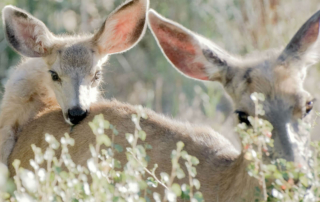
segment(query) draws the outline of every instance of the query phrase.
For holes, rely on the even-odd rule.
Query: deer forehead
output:
[[[69,47],[67,47],[59,51],[60,52],[61,68],[66,72],[71,71],[75,71],[75,69],[81,69],[81,70],[86,72],[91,70],[93,66],[93,50],[83,45],[79,44],[76,44]]]
[[[82,77],[89,76],[93,76],[97,70],[101,68],[99,57],[96,53],[93,47],[87,43],[83,43],[79,42],[81,43],[77,43],[66,45],[62,45],[56,48],[56,52],[55,50],[54,53],[47,57],[47,62],[51,70],[55,71],[62,77],[66,76],[67,77],[72,77],[76,75]]]
[[[303,85],[304,74],[300,72],[289,69],[286,66],[269,64],[266,61],[264,64],[253,67],[242,68],[240,72],[235,76],[233,84],[234,91],[236,95],[235,100],[239,100],[236,103],[238,109],[242,109],[250,113],[250,109],[254,109],[253,103],[251,100],[250,95],[255,92],[263,93],[267,99],[264,102],[265,105],[275,105],[276,107],[285,105],[289,107],[300,108],[304,107],[307,99],[312,99],[309,93],[308,93],[303,89]],[[273,111],[271,107],[267,108]],[[281,109],[285,110],[287,107]]]
[[[271,94],[270,97],[274,93],[295,94],[296,92],[303,91],[303,82],[305,77],[306,71],[302,71],[299,69],[288,68],[288,67],[281,64],[276,64],[273,62],[269,62],[267,61],[262,64],[252,67],[243,68],[241,72],[237,76],[236,83],[243,83],[242,88],[246,91],[251,92],[249,93],[258,92],[263,93],[267,95]]]

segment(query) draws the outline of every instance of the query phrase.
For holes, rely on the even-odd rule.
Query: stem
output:
[[[193,197],[193,183],[190,169],[192,166],[191,158],[188,158],[189,168],[187,167],[188,172],[189,176],[190,191],[190,201]]]
[[[176,165],[179,164],[179,162],[178,164],[181,154],[181,149],[178,150],[177,148],[177,152],[176,163],[175,165],[172,161],[172,168],[170,178],[168,185],[168,187],[172,187],[171,186],[176,176]],[[163,201],[165,202],[167,201],[165,195]]]
[[[21,193],[21,185],[20,176],[19,178],[20,173],[18,172],[18,168],[15,168],[16,174],[15,178],[14,176],[15,185],[16,183],[18,193]]]
[[[112,131],[112,142],[111,146],[112,154],[114,154],[115,153],[114,148],[114,134]],[[114,156],[112,156],[112,166],[111,170],[114,170],[114,162],[115,164],[114,160]],[[111,181],[108,177],[108,181],[110,181],[113,185],[114,181],[112,175],[111,177]],[[110,171],[107,172],[110,173]]]
[[[317,124],[317,120],[319,117],[319,115],[317,113],[316,116],[311,128],[314,129]]]
[[[137,115],[137,121],[134,133],[134,140],[132,146],[132,148],[135,148],[137,146],[137,142],[139,137],[138,131],[139,132],[137,128],[139,127],[140,128],[139,122],[140,124],[140,117],[141,119],[140,115]]]
[[[265,176],[263,170],[262,171],[263,164],[262,160],[258,158],[259,170],[260,180],[262,184],[261,184],[263,192],[263,195],[264,201],[267,201],[267,193],[265,181]],[[254,133],[258,134],[259,131],[257,131],[258,117],[258,107],[259,103],[258,99],[254,102],[255,106],[255,114],[254,129]],[[262,144],[258,137],[258,152],[260,152],[256,155],[260,155],[262,158]]]
[[[46,189],[49,190],[50,190],[49,182],[50,180],[51,167],[51,163],[52,159],[51,159],[47,161],[47,173],[48,173],[46,177]],[[47,195],[43,197],[47,198],[46,199],[46,201],[48,196]],[[37,172],[35,175],[37,176]]]
[[[267,193],[266,188],[265,177],[264,173],[262,169],[263,164],[262,160],[260,160],[259,165],[259,172],[261,176],[262,185],[263,195],[264,200],[267,201]],[[258,150],[261,156],[262,156],[262,148],[260,140],[259,142],[259,146]]]
[[[315,149],[314,153],[315,152],[313,156],[314,160],[314,172],[315,182],[319,182],[318,175],[318,173],[316,169],[318,168],[318,156],[319,154],[317,150]],[[320,187],[316,186],[312,186],[313,193],[316,193],[315,189],[317,189]]]
[[[154,174],[149,170],[145,167],[144,166],[136,157],[134,153],[133,155],[133,152],[130,152],[136,161],[143,167],[145,171],[155,178],[156,181],[164,187],[164,188],[169,189],[168,187],[157,178],[155,174]]]
[[[172,166],[172,169],[170,178],[169,182],[169,186],[170,188],[176,176],[175,168]],[[178,162],[180,155],[179,157],[179,153],[177,153],[178,157],[177,162]]]

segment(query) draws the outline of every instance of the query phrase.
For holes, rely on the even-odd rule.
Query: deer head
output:
[[[98,87],[102,79],[102,67],[109,55],[124,52],[130,49],[138,43],[144,34],[146,29],[146,14],[149,4],[149,0],[132,0],[126,2],[113,12],[105,21],[98,32],[92,35],[82,36],[57,36],[50,32],[44,23],[24,11],[13,6],[6,6],[3,10],[3,19],[6,37],[11,47],[24,56],[34,58],[42,58],[46,64],[43,68],[48,72],[43,76],[48,78],[44,84],[49,90],[53,91],[58,102],[62,109],[65,120],[71,124],[77,124],[86,116],[90,109],[90,105],[97,100],[99,93]]]
[[[151,9],[148,14],[149,26],[160,48],[168,60],[178,71],[187,76],[194,79],[206,81],[219,81],[232,98],[235,104],[236,111],[239,116],[239,121],[248,123],[247,116],[255,116],[255,108],[250,96],[253,92],[263,93],[266,98],[263,104],[265,115],[260,117],[267,120],[273,125],[272,137],[274,141],[274,147],[271,151],[271,159],[278,158],[283,158],[289,161],[299,162],[303,161],[296,143],[300,137],[302,130],[299,126],[298,121],[306,117],[312,109],[314,100],[312,96],[303,88],[303,84],[306,74],[307,67],[319,61],[320,57],[319,31],[320,15],[320,11],[314,14],[300,29],[282,52],[278,52],[261,58],[249,59],[243,59],[240,57],[234,56],[223,50],[209,40],[191,31],[179,24],[163,17]]]

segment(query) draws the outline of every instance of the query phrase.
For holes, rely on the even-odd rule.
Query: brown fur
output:
[[[147,134],[146,142],[154,148],[147,152],[151,158],[149,165],[151,169],[156,162],[159,165],[158,172],[164,172],[171,173],[171,151],[176,148],[176,143],[182,140],[185,144],[185,149],[190,155],[194,155],[199,159],[200,163],[197,167],[197,177],[201,183],[201,187],[200,191],[204,194],[205,201],[240,201],[243,196],[249,201],[253,201],[253,194],[254,186],[257,186],[257,182],[246,174],[246,167],[247,163],[230,142],[210,128],[201,126],[194,126],[167,118],[150,110],[146,109],[145,110],[149,118],[141,121],[141,127]],[[69,132],[70,136],[75,139],[75,147],[70,147],[69,152],[76,164],[86,166],[86,162],[90,157],[89,144],[95,144],[95,138],[88,124],[92,120],[95,115],[102,113],[105,119],[115,126],[119,132],[119,136],[116,136],[115,143],[127,147],[128,144],[124,134],[134,132],[134,125],[131,119],[131,115],[137,113],[133,106],[115,101],[105,101],[105,102],[94,104],[88,117],[79,125],[75,126],[70,133],[70,126],[63,121],[62,113],[60,109],[55,109],[49,110],[39,116],[20,132],[20,136],[9,159],[9,166],[11,174],[15,172],[11,164],[14,159],[20,159],[22,167],[30,169],[29,160],[33,158],[33,151],[29,145],[34,144],[44,150],[48,146],[44,139],[44,134],[48,133],[55,136],[59,141],[65,132]],[[115,157],[124,165],[127,161],[126,157],[123,153]],[[163,193],[163,189],[161,187],[157,190]],[[109,137],[111,131],[107,130]],[[187,179],[177,182],[182,183]]]

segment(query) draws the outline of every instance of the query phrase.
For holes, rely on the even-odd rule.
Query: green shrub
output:
[[[19,160],[15,160],[13,164],[17,174],[14,177],[14,183],[16,187],[15,191],[5,189],[7,172],[5,166],[0,166],[0,169],[4,171],[0,179],[0,187],[5,192],[2,192],[2,198],[6,200],[17,201],[81,201],[144,202],[151,201],[151,197],[156,201],[167,201],[171,202],[176,201],[177,196],[180,196],[188,201],[197,202],[203,201],[201,193],[197,191],[200,187],[200,182],[195,178],[196,174],[196,170],[195,166],[199,163],[198,159],[189,155],[183,149],[184,145],[181,141],[177,143],[177,149],[172,151],[172,169],[171,173],[161,172],[160,176],[156,176],[157,164],[150,171],[147,167],[149,158],[146,151],[153,148],[146,143],[144,145],[138,144],[138,139],[145,141],[146,137],[146,133],[142,130],[139,123],[141,118],[147,118],[141,107],[137,107],[138,114],[132,115],[132,120],[135,125],[135,129],[133,133],[127,133],[126,138],[131,147],[124,148],[120,145],[114,144],[114,140],[118,135],[116,128],[103,118],[103,115],[98,115],[89,124],[93,132],[96,136],[96,145],[90,145],[91,158],[87,160],[87,166],[76,165],[72,160],[67,148],[74,145],[74,140],[66,133],[59,143],[52,135],[46,134],[45,139],[49,145],[44,154],[42,150],[34,145],[32,147],[35,157],[30,163],[34,170],[30,171],[19,167]],[[128,161],[125,165],[121,165],[120,161],[114,158],[115,153],[120,153],[125,152]],[[189,184],[180,185],[173,182],[175,178],[183,178],[188,176]],[[165,193],[160,193],[152,192],[152,188],[159,186],[165,187]],[[184,173],[179,163],[180,158],[184,159],[188,173]],[[110,138],[104,133],[106,129],[111,129],[113,132]],[[56,151],[61,146],[61,155],[58,157],[55,156]],[[45,169],[39,166],[45,162]]]
[[[311,162],[312,168],[307,168],[306,166],[296,165],[283,159],[278,159],[268,164],[263,161],[263,156],[270,156],[268,148],[273,147],[273,141],[271,138],[273,126],[267,121],[258,118],[259,115],[264,116],[264,111],[261,102],[263,102],[265,98],[263,94],[253,93],[251,98],[255,104],[255,117],[248,117],[252,127],[248,128],[245,124],[239,124],[236,129],[242,140],[243,150],[246,159],[251,161],[247,169],[249,175],[255,178],[259,181],[260,187],[256,188],[257,193],[263,196],[264,201],[319,201],[319,166],[316,164],[319,158],[320,144],[319,142],[312,142],[310,145],[314,147],[314,151],[302,155],[307,159],[309,158]],[[310,132],[310,125],[300,123]]]
[[[19,160],[15,160],[13,164],[17,174],[14,178],[14,182],[7,179],[8,171],[4,165],[0,165],[0,180],[1,200],[10,201],[101,201],[124,202],[128,201],[147,202],[153,198],[156,202],[165,201],[174,202],[179,197],[192,202],[198,202],[205,201],[199,191],[200,183],[196,178],[197,172],[195,167],[200,161],[183,150],[184,145],[181,141],[177,143],[177,149],[172,151],[171,159],[172,165],[171,173],[160,172],[160,176],[156,176],[157,163],[151,170],[147,168],[150,157],[146,154],[153,147],[145,142],[147,134],[140,128],[140,118],[146,119],[147,117],[140,105],[136,114],[132,115],[132,120],[135,125],[135,131],[124,135],[131,146],[124,149],[122,145],[114,144],[114,140],[118,137],[118,132],[115,127],[105,120],[102,115],[98,115],[89,124],[96,137],[96,144],[89,146],[91,158],[87,160],[87,166],[76,165],[68,152],[68,147],[74,146],[74,140],[66,133],[59,143],[53,136],[46,134],[45,139],[49,145],[44,152],[33,144],[32,146],[35,156],[30,162],[34,170],[31,171],[21,168]],[[260,185],[256,188],[257,194],[263,196],[263,201],[319,201],[320,193],[319,172],[320,142],[311,142],[312,152],[307,152],[305,158],[309,158],[311,167],[308,169],[302,166],[296,166],[291,162],[287,162],[282,159],[278,159],[268,164],[263,161],[263,156],[269,156],[268,148],[274,147],[271,137],[272,125],[268,122],[257,117],[265,114],[261,104],[264,100],[264,94],[253,93],[251,98],[255,104],[256,116],[248,118],[253,127],[249,127],[244,124],[239,124],[236,129],[242,139],[243,151],[247,160],[251,161],[247,169],[250,176],[256,178]],[[115,154],[125,152],[127,158],[127,162],[124,166],[115,158]],[[187,177],[189,183],[180,185],[173,182],[176,178],[181,179]],[[152,192],[153,188],[159,186],[165,187],[165,193]],[[184,160],[188,173],[184,172],[179,162],[180,157]],[[111,138],[105,134],[106,129],[112,130]],[[55,153],[61,146],[61,155],[56,158]],[[310,125],[303,124],[307,131],[311,129]],[[144,144],[137,144],[139,139]],[[45,169],[39,166],[44,163]]]

